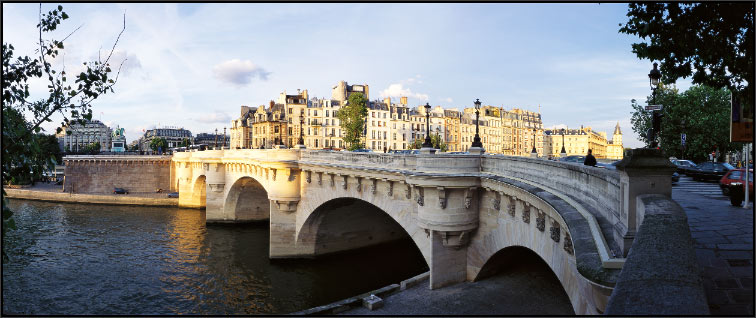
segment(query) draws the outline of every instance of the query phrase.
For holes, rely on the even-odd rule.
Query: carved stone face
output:
[[[560,227],[558,222],[554,221],[553,220],[550,230],[551,234],[551,238],[556,242],[559,242],[560,238]]]
[[[537,229],[542,232],[545,230],[545,213],[542,213],[537,211],[536,224]]]
[[[568,253],[572,255],[574,254],[574,250],[571,239],[569,233],[565,232],[564,243],[564,250],[568,252]]]
[[[468,209],[469,209],[471,205],[471,200],[472,202],[471,198],[467,197],[465,199],[465,208]]]

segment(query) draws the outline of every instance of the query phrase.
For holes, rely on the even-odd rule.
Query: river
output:
[[[427,271],[427,266],[420,252],[409,239],[315,259],[268,260],[269,230],[267,223],[236,225],[206,225],[204,211],[191,209],[55,203],[9,199],[18,229],[10,232],[3,244],[10,258],[2,268],[3,314],[44,315],[154,315],[177,314],[212,315],[252,314],[285,314],[329,303],[388,285]]]

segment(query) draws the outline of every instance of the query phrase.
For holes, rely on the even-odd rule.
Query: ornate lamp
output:
[[[565,144],[564,139],[565,129],[561,129],[562,139],[562,149],[561,147],[560,157],[562,157],[566,156]]]
[[[304,112],[303,109],[300,115],[300,136],[298,142],[299,145],[304,145],[303,132],[304,128],[303,123],[304,125]]]
[[[431,106],[427,103],[424,107],[426,111],[426,137],[424,143],[422,144],[422,148],[431,148],[433,147],[430,135],[430,126],[429,119]]]
[[[481,105],[481,103],[478,98],[474,103],[475,107],[476,121],[476,131],[472,145],[472,147],[476,147],[481,148],[483,147],[479,134],[479,112]]]
[[[655,62],[653,64],[653,68],[648,75],[649,79],[650,86],[652,90],[652,103],[655,104],[655,97],[658,86],[660,81],[661,74],[657,67],[659,65]],[[651,144],[651,148],[657,148],[658,144],[656,140],[656,135],[660,129],[661,121],[661,114],[656,111],[652,111],[652,125],[650,135]]]

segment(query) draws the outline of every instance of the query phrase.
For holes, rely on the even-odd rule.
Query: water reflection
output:
[[[3,266],[3,312],[23,314],[155,315],[162,314],[246,314],[289,313],[348,297],[393,283],[425,271],[427,266],[411,240],[313,260],[269,261],[268,256],[269,231],[266,223],[240,226],[206,226],[204,211],[189,209],[157,208],[69,204],[11,200],[19,230],[10,232],[5,243],[12,261]]]

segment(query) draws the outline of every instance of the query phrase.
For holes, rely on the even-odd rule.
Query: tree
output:
[[[670,156],[698,161],[708,160],[708,154],[715,150],[719,150],[721,156],[728,151],[740,149],[742,144],[729,142],[729,121],[730,111],[728,106],[730,102],[730,92],[726,89],[717,89],[697,84],[681,94],[675,87],[661,85],[657,92],[655,103],[663,105],[661,127],[659,138],[661,149]],[[632,129],[648,144],[646,133],[651,125],[651,112],[645,110],[644,105],[632,100],[633,113],[631,119]],[[686,133],[686,147],[682,148],[681,134]]]
[[[84,152],[87,154],[97,154],[100,152],[101,148],[101,144],[98,142],[88,144],[84,149]]]
[[[693,83],[718,88],[726,87],[731,91],[742,95],[744,101],[753,101],[754,51],[754,2],[709,2],[689,3],[675,2],[649,3],[630,3],[627,15],[629,19],[627,23],[621,24],[619,32],[636,35],[649,42],[633,43],[632,49],[639,59],[661,60],[662,81],[670,83],[681,77],[686,78],[692,75]]]
[[[352,150],[364,148],[361,138],[364,128],[365,120],[367,116],[367,101],[362,93],[352,93],[347,100],[347,104],[338,111],[338,118],[344,135],[342,138],[346,144],[348,150]]]
[[[167,150],[167,146],[168,146],[166,139],[165,139],[161,137],[160,138],[156,138],[151,141],[150,144],[150,148],[154,151],[159,151],[159,149],[163,151]]]
[[[180,144],[179,147],[189,147],[191,144],[190,140],[188,139],[190,138],[184,138]]]
[[[431,142],[434,149],[439,149],[440,152],[445,152],[448,150],[448,146],[443,139],[439,134],[431,134]],[[410,145],[410,149],[421,149],[424,142],[424,137],[419,137],[414,139]]]
[[[60,5],[55,9],[43,14],[40,3],[36,57],[22,56],[14,57],[14,46],[9,43],[3,43],[2,50],[3,72],[2,79],[2,183],[7,184],[31,175],[40,175],[44,169],[54,163],[54,155],[45,152],[41,144],[43,138],[38,136],[42,129],[40,125],[45,122],[51,122],[50,117],[57,112],[63,116],[62,126],[75,122],[83,123],[92,117],[91,103],[100,96],[114,91],[120,69],[113,79],[108,75],[112,72],[109,62],[117,43],[125,29],[125,15],[123,27],[105,60],[99,60],[82,63],[87,68],[82,72],[72,77],[73,83],[68,80],[70,75],[65,72],[65,64],[57,69],[50,63],[64,47],[65,40],[74,33],[77,29],[61,40],[45,39],[43,35],[56,30],[62,21],[69,18]],[[30,99],[30,83],[37,79],[47,80],[48,95],[37,100]],[[4,239],[7,230],[16,229],[3,189],[3,222],[2,231]],[[8,259],[3,248],[3,261]]]

